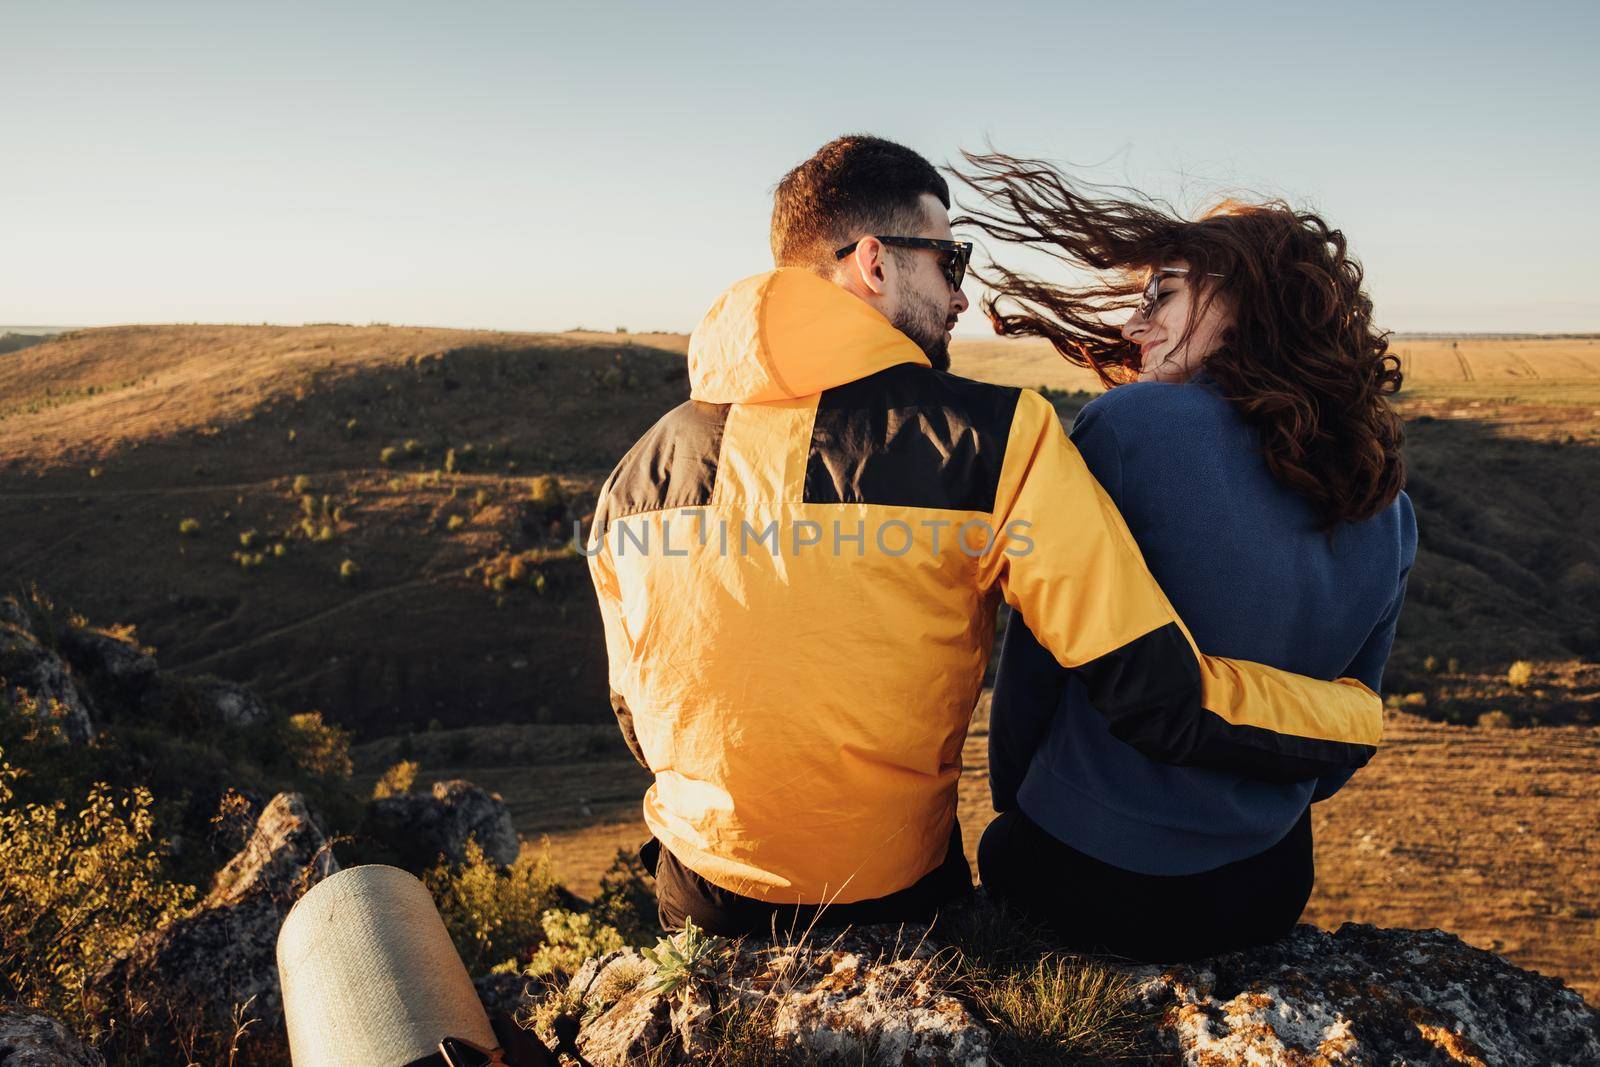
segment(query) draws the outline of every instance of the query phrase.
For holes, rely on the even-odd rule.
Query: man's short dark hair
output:
[[[780,267],[801,267],[829,275],[835,262],[834,251],[867,234],[914,235],[925,220],[919,198],[931,193],[948,209],[951,203],[948,184],[931,163],[916,152],[897,143],[871,135],[857,134],[835,138],[784,176],[776,186],[770,236],[775,264]]]

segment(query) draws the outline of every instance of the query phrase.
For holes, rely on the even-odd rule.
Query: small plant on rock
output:
[[[724,955],[729,943],[726,938],[706,933],[686,917],[684,930],[675,936],[661,938],[655,947],[641,949],[642,954],[656,965],[657,971],[652,991],[670,997],[681,988],[710,980],[716,965]]]

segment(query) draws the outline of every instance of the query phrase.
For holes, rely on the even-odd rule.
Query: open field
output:
[[[1391,350],[1400,357],[1406,392],[1515,397],[1553,403],[1600,405],[1600,338],[1533,338],[1525,339],[1465,338],[1458,340],[1401,336],[1391,340]],[[1064,390],[1101,391],[1094,374],[1066,362],[1044,340],[959,339],[952,345],[952,370],[964,375],[1008,384]]]

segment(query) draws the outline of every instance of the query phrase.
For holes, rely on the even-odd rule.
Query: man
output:
[[[996,606],[1003,595],[1058,661],[1081,677],[1115,735],[1157,760],[1297,779],[1366,763],[1382,732],[1379,700],[1356,681],[1322,682],[1200,654],[1147,570],[1121,519],[1068,441],[1050,405],[1035,392],[974,382],[947,374],[949,329],[968,304],[959,287],[969,247],[951,242],[946,181],[916,152],[876,137],[848,136],[829,143],[778,183],[770,237],[778,269],[734,284],[696,327],[688,355],[692,399],[657,422],[622,460],[601,491],[588,552],[606,632],[613,706],[632,751],[655,777],[643,803],[662,923],[734,935],[811,922],[923,921],[972,885],[954,812],[962,746],[990,650]]]

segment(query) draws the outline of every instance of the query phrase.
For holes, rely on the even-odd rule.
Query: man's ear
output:
[[[860,239],[848,260],[854,273],[862,286],[875,296],[884,296],[887,288],[887,249],[877,238],[868,236]]]

